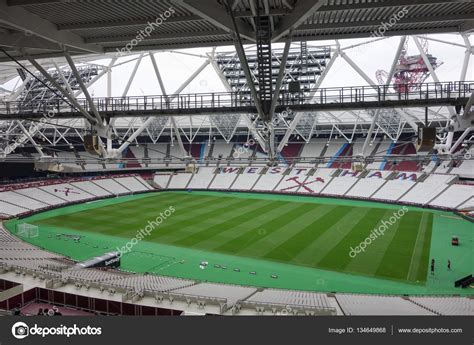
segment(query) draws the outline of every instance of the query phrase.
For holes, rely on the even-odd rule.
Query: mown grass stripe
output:
[[[277,217],[265,223],[258,223],[242,234],[238,237],[231,240],[214,249],[215,250],[220,252],[237,253],[244,251],[252,243],[258,246],[258,242],[267,240],[275,232],[284,227],[296,218],[299,218],[303,215],[311,211],[316,212],[320,205],[317,206],[304,204],[302,205],[296,205],[296,208],[292,209],[291,208]]]
[[[378,224],[382,218],[387,212],[387,210],[381,209],[370,209],[364,218],[352,226],[352,230],[339,242],[338,246],[334,248],[323,258],[318,262],[318,266],[327,268],[330,267],[339,270],[343,270],[351,260],[351,257],[347,254],[351,246],[354,247],[364,240],[367,236]]]
[[[421,220],[421,213],[414,211],[409,211],[401,219],[401,223],[396,234],[395,235],[385,253],[379,267],[376,272],[376,275],[396,279],[405,280],[408,272],[411,260],[411,255],[414,248],[415,241],[417,236]]]
[[[261,206],[255,208],[253,204],[246,207],[251,209],[249,211],[241,213],[237,211],[237,214],[226,220],[215,225],[197,232],[180,240],[173,242],[173,244],[183,246],[191,246],[195,247],[201,242],[214,236],[222,231],[226,231],[228,227],[238,224],[242,219],[251,219],[255,216],[262,212],[273,209],[278,202],[279,201],[264,201]]]
[[[292,261],[298,254],[302,250],[308,246],[326,231],[329,225],[336,219],[340,219],[351,208],[347,207],[335,207],[322,217],[315,220],[307,226],[302,229],[287,241],[264,255],[265,258],[280,261]]]

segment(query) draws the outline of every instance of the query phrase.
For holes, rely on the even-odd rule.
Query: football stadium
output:
[[[46,1],[12,0],[0,2],[0,315],[141,316],[150,315],[433,316],[474,316],[474,95],[473,2],[468,0],[445,1],[339,0],[317,1],[294,0]]]

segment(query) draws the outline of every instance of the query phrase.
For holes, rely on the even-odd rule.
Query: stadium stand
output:
[[[449,187],[450,182],[455,179],[455,176],[449,175],[434,174],[427,177],[428,178],[421,183],[418,183],[409,191],[402,197],[399,200],[403,202],[408,202],[418,204],[425,204],[436,197],[439,194]]]
[[[386,200],[391,200],[396,201],[406,193],[415,186],[416,180],[395,177],[393,180],[389,180],[384,184],[383,188],[374,193],[371,197],[375,199]],[[414,173],[413,176],[417,176]]]
[[[238,302],[236,306],[238,311],[244,308],[255,308],[256,312],[262,314],[269,311],[274,314],[278,312],[279,314],[284,315],[312,314],[317,315],[336,315],[336,308],[330,302],[328,298],[325,294],[301,291],[266,289],[262,291],[258,291],[246,299]]]
[[[168,186],[169,189],[185,189],[193,175],[194,174],[188,173],[179,173],[172,176]]]
[[[299,167],[295,167],[286,175],[284,177],[280,182],[275,189],[275,191],[284,192],[288,191],[297,192],[300,187],[301,186],[297,183],[301,183],[305,181],[307,177],[306,175],[310,170],[309,168]]]
[[[345,315],[434,315],[436,314],[407,300],[400,297],[388,296],[360,295],[350,294],[336,294],[336,299],[343,311]]]
[[[134,192],[139,192],[151,190],[152,188],[140,177],[130,176],[132,177],[126,177],[114,178],[114,181],[125,187],[131,191]]]
[[[230,156],[233,149],[233,144],[230,144],[220,140],[214,142],[213,146],[212,157],[217,158],[221,157],[222,159],[226,159]]]
[[[318,168],[314,174],[306,179],[304,188],[303,185],[298,191],[305,194],[313,194],[322,193],[327,186],[332,180],[332,175],[335,171],[335,169],[322,168]]]
[[[29,188],[25,189],[22,189],[16,190],[16,192],[33,199],[38,200],[49,205],[57,205],[65,203],[65,199],[63,199],[59,197],[49,193],[37,188]]]
[[[153,182],[161,189],[166,189],[172,176],[171,174],[156,174],[154,177]]]
[[[192,189],[207,189],[215,176],[214,172],[215,168],[205,167],[201,167],[196,175],[195,173],[187,186],[187,188]]]
[[[32,199],[26,196],[16,193],[13,191],[8,191],[6,192],[1,192],[0,195],[0,200],[5,201],[13,205],[20,206],[27,209],[32,210],[40,209],[48,206],[48,205],[40,201]]]
[[[106,190],[112,194],[117,195],[129,194],[130,190],[126,188],[112,179],[97,179],[99,180],[94,180],[91,182],[96,184],[100,187]]]
[[[82,200],[89,199],[94,197],[94,195],[88,193],[82,190],[80,190],[69,184],[55,184],[51,185],[39,187],[41,190],[59,197],[64,200],[69,201],[77,201]]]
[[[440,195],[436,199],[429,203],[430,205],[454,209],[462,205],[463,204],[474,195],[474,185],[457,184],[453,184]]]
[[[89,181],[82,181],[80,182],[72,182],[71,185],[77,188],[97,197],[103,197],[112,195],[110,192]]]
[[[246,168],[245,168],[243,173],[238,175],[237,179],[236,179],[231,187],[231,190],[251,190],[260,177],[261,171],[262,173],[263,168],[250,167]],[[226,173],[226,168],[223,168],[222,172]]]
[[[409,300],[418,305],[439,315],[474,315],[474,300],[467,298],[441,297],[410,297]]]
[[[358,178],[352,175],[356,174],[344,169],[343,173],[338,176],[333,178],[329,184],[324,190],[324,194],[328,195],[343,196],[349,190],[358,182]]]
[[[252,190],[259,191],[273,191],[281,180],[282,180],[284,176],[283,173],[286,169],[282,167],[277,167],[273,168],[269,168],[266,174],[262,174],[258,180]]]
[[[177,289],[172,292],[179,294],[198,296],[203,296],[211,298],[221,298],[227,300],[227,305],[234,305],[237,301],[242,300],[246,298],[256,292],[258,290],[256,288],[233,285],[227,285],[208,283],[201,283]]]
[[[1,201],[0,202],[0,214],[3,214],[12,216],[20,214],[28,211],[27,209],[17,206]]]
[[[219,171],[215,176],[209,188],[211,189],[224,190],[229,190],[232,185],[239,175],[238,174],[239,170],[237,167],[236,169],[232,169],[231,171],[220,169],[219,170]]]

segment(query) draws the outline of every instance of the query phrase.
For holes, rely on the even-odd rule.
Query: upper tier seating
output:
[[[234,145],[231,143],[227,143],[224,141],[215,141],[213,145],[213,148],[212,157],[217,158],[222,157],[223,159],[227,159],[230,155]]]

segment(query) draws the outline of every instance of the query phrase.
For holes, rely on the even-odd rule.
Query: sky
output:
[[[377,84],[375,74],[378,69],[389,70],[399,43],[400,37],[391,37],[364,45],[346,50],[347,55]],[[168,94],[174,93],[178,88],[206,59],[172,52],[157,52],[155,56]],[[459,80],[465,52],[463,47],[432,41],[428,41],[429,46],[428,52],[437,58],[442,64],[436,71],[440,81],[454,81]],[[149,57],[145,57],[142,61],[128,93],[129,96],[148,95],[157,95],[162,94]],[[334,87],[367,85],[366,81],[356,73],[348,63],[339,57],[332,67],[321,87]],[[223,86],[212,66],[208,65],[199,75],[182,93],[216,92],[225,91]],[[134,61],[114,68],[112,76],[112,96],[122,96],[129,76],[134,66]],[[106,78],[104,77],[89,89],[95,97],[106,97]],[[439,34],[427,36],[431,38],[461,44],[465,44],[460,35],[452,34]],[[347,39],[338,41],[342,48],[361,43],[375,40],[371,39]],[[179,52],[206,56],[212,48],[183,49]],[[472,57],[467,71],[466,80],[474,80],[474,58]],[[414,41],[410,37],[408,45],[408,55],[418,55],[418,51]],[[335,46],[335,40],[329,41],[316,41],[308,42],[308,46],[321,46],[330,45]],[[234,51],[232,46],[217,48],[217,52],[224,52]],[[123,62],[131,59],[133,55],[119,58],[118,62]],[[109,60],[100,60],[96,63],[107,65]],[[282,47],[282,44],[274,44],[274,48]],[[433,81],[432,75],[426,81]]]

